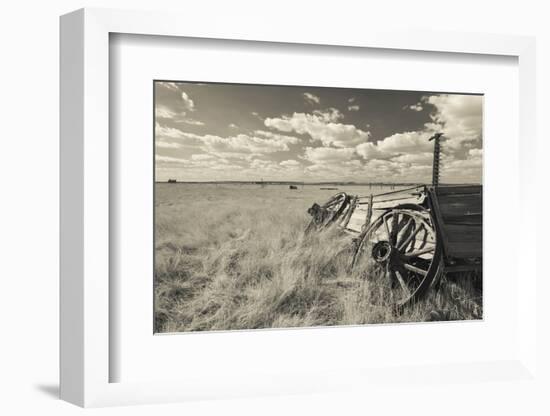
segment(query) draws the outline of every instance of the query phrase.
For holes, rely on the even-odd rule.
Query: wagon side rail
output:
[[[424,206],[427,197],[425,185],[421,185],[389,192],[364,196],[358,196],[353,213],[350,215],[350,219],[346,224],[345,231],[354,234],[361,233],[365,231],[371,223],[375,221],[378,217],[388,210],[398,206]]]

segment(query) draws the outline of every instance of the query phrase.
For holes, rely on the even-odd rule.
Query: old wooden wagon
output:
[[[375,195],[359,196],[340,192],[321,205],[315,204],[307,211],[313,216],[309,229],[320,229],[335,225],[352,236],[353,254],[350,262],[353,269],[363,269],[376,270],[395,284],[396,304],[402,306],[418,299],[426,293],[443,273],[465,272],[481,270],[482,262],[482,185],[439,185],[439,140],[442,135],[436,136],[436,147],[434,153],[434,169],[432,185],[421,185]]]

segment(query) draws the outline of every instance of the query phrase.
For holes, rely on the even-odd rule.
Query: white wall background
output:
[[[3,2],[0,11],[0,141],[0,278],[0,319],[2,335],[0,339],[0,413],[8,415],[25,414],[76,414],[83,410],[57,400],[58,368],[58,64],[58,16],[81,7],[103,7],[176,10],[188,14],[189,19],[202,19],[206,26],[213,14],[229,19],[236,14],[247,14],[252,19],[266,19],[280,21],[282,31],[287,24],[301,24],[306,32],[308,26],[321,25],[329,32],[346,25],[368,26],[370,22],[385,20],[408,28],[425,27],[441,30],[537,35],[538,46],[538,139],[539,173],[536,179],[541,190],[548,189],[542,178],[548,177],[546,119],[550,112],[550,31],[545,3],[526,0],[509,2],[469,0],[451,1],[320,1],[240,1],[98,0],[79,1],[59,0],[20,0]],[[550,406],[536,408],[535,400],[526,400],[527,395],[516,395],[504,384],[490,387],[490,395],[476,393],[470,386],[458,385],[454,396],[450,396],[445,407],[435,406],[432,396],[446,393],[437,388],[404,400],[391,396],[390,390],[386,403],[379,398],[350,396],[344,393],[319,396],[270,398],[127,408],[103,409],[93,411],[103,414],[228,414],[394,414],[409,408],[423,414],[545,414]],[[547,219],[538,233],[541,264],[548,244],[541,236],[549,235]],[[549,331],[540,332],[544,347],[549,347]],[[546,308],[540,305],[544,323],[548,323]],[[540,205],[548,203],[548,198],[541,195]],[[548,364],[548,359],[540,353],[543,366]]]

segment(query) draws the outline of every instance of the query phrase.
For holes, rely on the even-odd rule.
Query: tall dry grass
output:
[[[155,331],[166,332],[271,328],[447,320],[479,319],[482,315],[481,294],[469,278],[451,280],[444,276],[439,289],[431,292],[425,299],[397,314],[383,287],[387,283],[361,272],[349,273],[350,239],[334,229],[318,234],[303,235],[309,219],[304,209],[311,203],[310,196],[278,190],[237,190],[229,188],[192,188],[181,185],[165,186],[159,189],[157,184],[156,212],[155,293]]]

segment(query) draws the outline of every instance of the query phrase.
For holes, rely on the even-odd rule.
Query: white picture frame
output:
[[[341,47],[374,48],[455,53],[501,55],[517,57],[519,64],[519,136],[522,142],[519,151],[520,176],[519,225],[525,231],[518,238],[518,247],[526,247],[535,240],[536,217],[527,213],[535,195],[530,177],[534,176],[535,154],[531,145],[535,140],[535,42],[533,38],[502,35],[455,33],[408,32],[388,28],[374,29],[353,28],[330,34],[319,28],[303,32],[300,27],[288,26],[283,32],[277,24],[259,24],[243,19],[236,32],[234,22],[217,21],[216,25],[206,26],[199,20],[189,19],[182,25],[182,16],[173,13],[124,11],[100,9],[83,9],[61,17],[61,340],[61,398],[83,407],[181,401],[205,398],[253,397],[257,395],[314,393],[355,389],[386,383],[411,371],[420,383],[441,382],[440,375],[479,385],[484,380],[503,380],[519,384],[528,380],[537,387],[536,336],[536,267],[532,250],[517,250],[519,264],[524,265],[521,287],[517,288],[518,345],[515,354],[506,360],[465,363],[443,362],[437,366],[420,364],[416,369],[382,368],[333,369],[321,380],[316,373],[306,374],[281,373],[275,377],[236,382],[231,374],[221,374],[217,382],[207,379],[134,383],[110,383],[109,366],[116,359],[109,347],[110,268],[109,249],[110,199],[109,114],[109,37],[112,33],[290,43]]]

